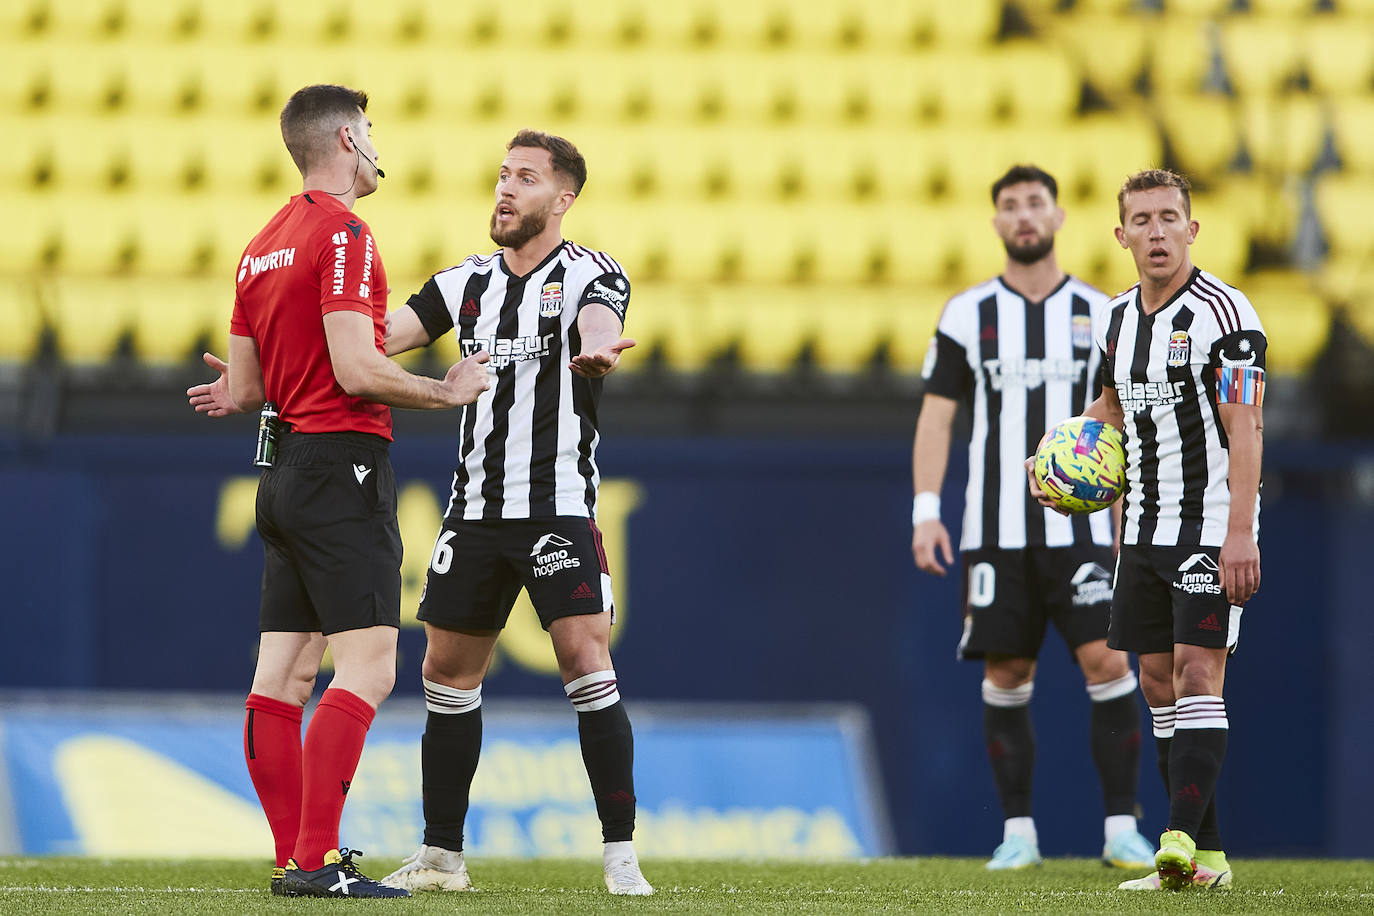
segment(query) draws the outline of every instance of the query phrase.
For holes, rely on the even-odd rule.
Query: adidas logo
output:
[[[475,299],[470,298],[463,301],[459,311],[460,317],[477,317],[480,313],[480,307]]]
[[[1197,784],[1188,784],[1180,789],[1175,795],[1176,799],[1183,802],[1199,804],[1202,802],[1202,796]]]
[[[1201,630],[1216,631],[1220,631],[1222,628],[1215,614],[1210,614],[1200,622],[1197,628]]]
[[[570,594],[570,600],[585,599],[595,598],[595,594],[590,588],[588,584],[584,581]]]
[[[624,789],[619,789],[614,792],[601,797],[600,801],[622,804],[632,804],[636,800],[634,795]]]

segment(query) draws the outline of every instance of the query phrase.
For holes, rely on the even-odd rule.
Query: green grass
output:
[[[1374,913],[1374,862],[1327,860],[1236,860],[1237,885],[1227,892],[1137,893],[1115,891],[1116,882],[1138,875],[1104,867],[1094,860],[1055,859],[1028,871],[990,875],[979,860],[946,858],[884,859],[861,863],[645,861],[644,872],[659,891],[651,898],[613,898],[603,890],[598,860],[475,861],[469,865],[480,891],[474,894],[425,894],[411,900],[343,904],[329,900],[272,898],[267,892],[268,865],[241,861],[119,861],[65,858],[0,858],[0,914],[226,914],[339,912],[339,907],[380,908],[390,913],[527,913],[594,914],[619,912],[726,913],[1154,913]],[[397,863],[360,858],[364,872],[378,876]]]

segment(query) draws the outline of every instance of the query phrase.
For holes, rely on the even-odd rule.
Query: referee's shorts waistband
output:
[[[389,453],[390,440],[375,434],[351,431],[316,433],[302,433],[291,431],[279,432],[277,444],[277,463],[286,465],[307,463],[314,460],[329,460],[355,454],[361,449],[385,458]]]

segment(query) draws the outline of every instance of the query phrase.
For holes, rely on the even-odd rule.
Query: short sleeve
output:
[[[973,387],[973,373],[968,363],[966,348],[942,331],[937,331],[930,344],[922,372],[926,392],[958,400]]]
[[[377,261],[375,243],[368,225],[350,213],[342,213],[325,221],[317,236],[316,267],[320,280],[320,302],[322,314],[340,310],[360,311],[371,315],[374,310],[372,292],[374,265]]]
[[[452,315],[434,277],[430,277],[419,291],[410,296],[406,303],[415,313],[432,341],[437,339],[454,327]]]
[[[254,336],[251,328],[244,313],[241,299],[236,291],[230,325],[230,331],[232,335],[250,337]]]
[[[630,297],[630,285],[626,275],[617,271],[604,272],[585,287],[577,306],[579,311],[585,305],[594,303],[603,305],[612,310],[619,318],[623,326],[626,319]]]

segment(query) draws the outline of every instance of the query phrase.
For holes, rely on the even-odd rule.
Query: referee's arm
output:
[[[452,365],[443,381],[411,374],[390,360],[376,347],[373,317],[362,312],[344,309],[327,313],[324,317],[324,326],[331,362],[336,380],[348,395],[402,408],[429,409],[459,406],[473,402],[490,384],[485,364],[490,357],[483,350]]]

